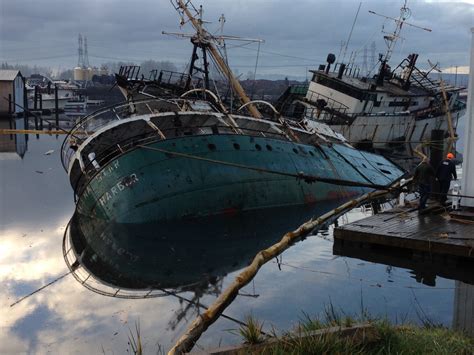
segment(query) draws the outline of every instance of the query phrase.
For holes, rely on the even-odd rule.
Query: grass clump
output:
[[[371,319],[365,315],[362,320],[339,314],[331,306],[325,310],[324,319],[313,319],[305,313],[296,330],[275,338],[271,341],[262,343],[265,338],[262,333],[263,323],[258,322],[253,316],[247,317],[247,327],[241,327],[239,332],[247,344],[260,344],[255,347],[244,348],[242,353],[251,354],[356,354],[453,354],[474,354],[474,339],[444,327],[428,325],[418,326],[409,324],[399,325],[394,325],[386,320],[379,320]],[[335,327],[350,328],[362,324],[367,325],[345,335],[338,331],[326,333],[322,330]]]
[[[397,326],[389,324],[387,321],[380,321],[375,324],[376,329],[380,335],[380,341],[374,345],[371,353],[386,354],[402,353],[405,354],[474,354],[474,339],[468,337],[460,333],[441,326],[434,327],[430,326],[419,327],[414,325],[401,325]]]
[[[474,354],[474,340],[454,331],[445,328],[421,327],[410,325],[396,326],[384,321],[374,321],[372,331],[361,333],[346,337],[342,337],[335,333],[318,336],[312,336],[308,333],[288,334],[282,337],[277,343],[267,347],[258,353],[277,355],[284,354],[374,354],[420,354]]]
[[[263,322],[260,322],[256,319],[250,314],[246,317],[245,321],[245,325],[241,325],[238,331],[240,335],[244,340],[248,344],[257,344],[263,342],[265,338],[262,331],[263,326]]]
[[[143,353],[143,349],[139,323],[137,323],[139,322],[135,323],[135,334],[133,333],[131,329],[129,329],[130,334],[128,338],[129,339],[128,344],[130,348],[130,352],[135,355],[142,355]]]

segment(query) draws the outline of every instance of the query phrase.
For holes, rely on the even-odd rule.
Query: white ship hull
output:
[[[432,130],[441,130],[448,131],[448,125],[446,115],[422,119],[418,119],[413,115],[389,115],[375,116],[372,115],[368,116],[359,116],[349,125],[331,125],[331,128],[340,133],[352,144],[368,142],[376,149],[390,149],[394,143],[409,143],[413,146],[429,141]],[[452,116],[453,126],[456,127],[460,117],[464,114],[465,110],[456,112]]]
[[[54,98],[43,98],[42,101],[41,105],[41,109],[46,110],[50,110],[54,111],[55,109],[55,102]],[[71,98],[58,98],[58,109],[63,111],[66,104],[70,99]],[[34,109],[34,103],[33,99],[29,99],[28,102],[28,106],[29,110]],[[40,102],[37,102],[37,107],[36,109],[40,110]]]

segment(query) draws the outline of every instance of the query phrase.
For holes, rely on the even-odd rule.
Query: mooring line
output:
[[[50,282],[46,284],[27,295],[22,297],[10,305],[10,307],[13,307],[21,302],[26,299],[41,291],[57,282],[58,281],[69,275],[75,271],[75,268],[74,270],[70,270],[70,271],[62,275]]]
[[[348,186],[372,188],[378,190],[385,190],[391,185],[381,185],[372,183],[372,184],[339,179],[328,178],[306,174],[302,172],[298,173],[291,173],[278,171],[264,168],[256,167],[235,163],[212,159],[189,154],[171,151],[159,148],[141,145],[137,145],[137,147],[170,155],[191,159],[203,161],[211,163],[223,165],[260,172],[284,176],[291,177],[305,181],[306,183],[321,182],[337,185]]]
[[[281,263],[281,265],[289,267],[297,270],[308,271],[306,272],[316,273],[328,276],[337,276],[342,278],[346,278],[367,283],[372,283],[376,285],[376,286],[380,285],[380,289],[381,288],[408,289],[421,289],[426,290],[426,287],[423,287],[403,285],[398,286],[396,285],[389,285],[381,286],[379,281],[366,279],[358,277],[347,276],[347,275],[329,272],[327,271],[322,271],[316,270],[306,267],[297,266],[285,263]],[[436,287],[432,290],[451,290],[455,289],[455,287]]]

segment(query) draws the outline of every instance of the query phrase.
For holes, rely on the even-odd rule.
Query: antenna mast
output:
[[[411,10],[407,6],[408,0],[405,0],[403,5],[400,10],[400,15],[398,19],[380,14],[373,11],[369,10],[369,13],[388,19],[392,20],[396,23],[396,27],[393,33],[387,33],[384,37],[388,47],[385,55],[382,59],[383,62],[387,63],[391,57],[396,43],[400,37],[400,34],[403,26],[405,25],[421,29],[429,32],[433,31],[431,29],[422,27],[405,22],[411,15]]]
[[[215,63],[224,76],[228,78],[235,91],[239,96],[242,104],[248,104],[247,107],[251,115],[256,118],[262,118],[263,116],[255,106],[250,101],[240,83],[234,76],[232,72],[220,54],[214,43],[215,42],[219,43],[226,39],[238,39],[242,40],[255,41],[251,39],[244,39],[232,36],[222,36],[215,37],[205,30],[203,26],[204,22],[202,18],[203,11],[201,6],[198,11],[190,1],[176,0],[170,0],[177,11],[181,14],[186,16],[196,30],[198,32],[192,38],[193,43],[199,43],[208,50]],[[197,15],[197,19],[191,12],[188,6],[190,3]],[[184,24],[185,22],[182,15],[181,24]],[[257,41],[262,42],[261,40],[257,40]]]
[[[343,63],[344,62],[348,46],[351,39],[352,34],[357,20],[358,16],[362,3],[361,1],[359,4],[359,6],[357,12],[352,25],[351,30],[349,34],[348,40],[346,41],[344,50],[342,60],[339,62]]]

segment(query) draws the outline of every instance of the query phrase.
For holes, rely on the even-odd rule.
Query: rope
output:
[[[444,195],[453,197],[457,197],[468,198],[474,199],[474,196],[465,195],[457,194],[452,194],[448,193],[444,194],[439,192],[430,192],[430,194],[437,195]]]
[[[22,297],[10,305],[10,307],[13,307],[21,302],[26,299],[30,297],[48,287],[67,276],[75,271],[78,265],[76,265],[76,267],[64,274],[58,277],[52,281],[46,284],[32,292],[27,295]]]
[[[350,276],[350,275],[341,274],[325,271],[321,271],[312,269],[308,267],[291,265],[287,263],[281,262],[280,265],[299,270],[330,276],[336,276],[338,277],[361,281],[362,282],[371,283],[375,284],[371,286],[382,287],[379,282],[379,281]],[[405,285],[398,286],[396,285],[384,285],[383,288],[393,288],[400,289],[404,288],[409,289],[426,289],[426,287],[417,287]],[[440,290],[451,290],[456,288],[454,287],[437,287],[433,289]]]
[[[311,175],[306,174],[302,172],[296,173],[292,173],[284,172],[262,168],[249,166],[241,164],[217,160],[183,153],[175,152],[153,147],[138,145],[137,147],[170,155],[191,159],[203,161],[211,163],[224,165],[244,169],[260,172],[290,177],[303,180],[305,182],[310,184],[316,182],[320,182],[344,186],[350,186],[371,188],[381,190],[387,189],[390,185],[382,185],[370,183],[365,183],[352,181],[341,179],[334,179]]]

